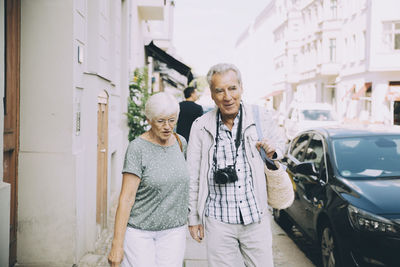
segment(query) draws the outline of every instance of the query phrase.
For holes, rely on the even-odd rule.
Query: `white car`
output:
[[[323,126],[334,125],[339,123],[336,114],[332,105],[325,103],[298,103],[291,106],[288,113],[284,120],[283,124],[286,133],[286,137],[290,140],[299,132],[308,129],[312,127],[318,127]]]

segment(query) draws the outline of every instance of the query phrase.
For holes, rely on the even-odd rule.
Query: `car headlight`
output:
[[[373,214],[355,207],[349,204],[348,209],[349,217],[352,224],[354,226],[358,229],[367,231],[376,232],[395,234],[399,233],[399,228],[389,220],[380,216]]]

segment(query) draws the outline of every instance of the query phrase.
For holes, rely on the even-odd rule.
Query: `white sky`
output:
[[[176,49],[176,54],[183,62],[191,67],[195,75],[205,75],[209,68],[216,63],[225,62],[234,62],[233,51],[236,42],[238,38],[244,30],[268,4],[270,0],[176,0],[174,14],[174,33],[173,42]]]

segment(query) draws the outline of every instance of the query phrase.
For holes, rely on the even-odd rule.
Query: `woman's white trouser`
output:
[[[121,264],[122,267],[182,267],[185,249],[187,226],[185,225],[180,227],[159,231],[148,231],[127,227],[124,243],[124,258]]]

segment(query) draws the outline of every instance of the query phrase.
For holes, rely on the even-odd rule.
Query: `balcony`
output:
[[[320,64],[319,63],[317,73],[323,76],[336,76],[339,74],[340,70],[340,64],[331,62],[328,62]]]
[[[138,8],[138,13],[139,13],[142,20],[164,20],[164,9],[166,4],[166,0],[139,0],[137,4]]]

